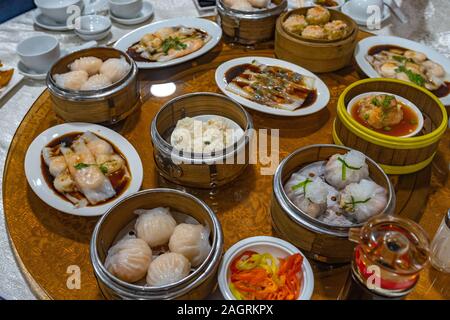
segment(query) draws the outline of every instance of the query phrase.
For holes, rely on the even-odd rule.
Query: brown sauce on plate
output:
[[[418,119],[416,114],[411,108],[404,104],[398,101],[401,106],[403,113],[403,118],[401,122],[396,125],[391,126],[390,130],[372,128],[365,120],[361,118],[359,114],[360,104],[356,103],[351,110],[351,114],[354,119],[359,123],[365,127],[370,129],[376,132],[395,137],[400,137],[408,134],[416,129],[418,125]]]
[[[450,82],[445,82],[445,83],[438,88],[438,89],[431,91],[433,94],[439,98],[445,97],[446,96],[450,94]]]
[[[116,195],[102,202],[93,205],[89,203],[87,206],[96,206],[104,204],[109,202],[115,199],[121,195],[128,187],[131,179],[124,179],[124,174],[125,176],[127,170],[121,169],[119,170],[107,175],[107,177],[110,181],[116,193]],[[41,171],[47,184],[54,192],[57,195],[62,199],[68,202],[70,202],[66,197],[55,188],[53,184],[54,178],[51,174],[47,165],[41,153]],[[72,145],[73,141],[83,134],[82,132],[73,132],[64,135],[53,140],[45,146],[53,148],[63,143],[68,147]],[[130,175],[129,166],[127,160],[116,146],[112,143],[104,138],[99,136],[103,140],[107,141],[113,148],[114,152],[119,155],[124,159],[125,165]],[[74,192],[70,194],[70,195],[78,199],[82,199],[86,197],[80,192]]]

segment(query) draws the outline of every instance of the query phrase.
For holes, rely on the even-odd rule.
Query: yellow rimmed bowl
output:
[[[358,81],[347,87],[338,100],[337,113],[333,127],[333,139],[335,143],[359,150],[378,163],[387,174],[410,174],[418,171],[430,164],[437,150],[439,142],[447,127],[448,119],[446,109],[437,97],[427,90],[414,84],[398,80],[377,78]],[[385,92],[400,96],[410,101],[419,108],[424,119],[423,129],[414,137],[394,137],[378,133],[358,123],[347,110],[347,105],[354,97],[367,92]]]

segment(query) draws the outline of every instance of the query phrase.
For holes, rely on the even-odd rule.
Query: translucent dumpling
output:
[[[211,246],[209,242],[209,230],[202,225],[198,225],[182,223],[175,227],[175,229],[171,237],[170,236],[169,247],[170,251],[184,255],[191,263],[193,267],[200,265],[206,258],[211,250]]]
[[[177,253],[169,252],[170,253],[165,253],[157,257],[149,266],[146,279],[148,284],[152,286],[161,286],[171,284],[183,279],[188,275],[190,271],[191,265],[189,261],[186,257],[182,255]]]
[[[339,190],[351,183],[358,182],[362,179],[367,178],[369,175],[368,167],[365,161],[366,159],[365,155],[358,151],[353,150],[344,155],[338,154],[332,156],[326,164],[325,169],[325,180],[330,184]]]
[[[69,65],[70,70],[73,71],[85,71],[91,76],[96,74],[99,72],[103,62],[102,60],[96,57],[90,56],[86,57],[82,57],[75,60]]]
[[[341,207],[351,216],[360,223],[366,221],[372,216],[379,214],[383,211],[387,203],[387,193],[385,189],[374,182],[363,178],[359,183],[351,183],[341,192],[340,203]]]
[[[80,70],[78,71],[72,71],[62,74],[57,74],[53,75],[53,77],[57,85],[62,88],[72,90],[80,90],[80,89],[84,83],[88,80],[88,74],[86,71]]]
[[[135,225],[135,229],[137,234],[137,237],[143,240],[152,247],[154,247],[167,244],[176,226],[176,222],[170,213],[169,208],[158,207],[150,210],[135,210],[135,213],[139,215]]]
[[[103,63],[100,69],[100,73],[108,77],[111,81],[113,83],[120,80],[127,74],[131,67],[124,58],[110,58],[103,62]]]
[[[112,84],[111,80],[106,76],[102,74],[97,74],[92,76],[81,86],[81,90],[97,90],[102,89]]]
[[[105,264],[106,269],[118,278],[129,283],[133,283],[145,277],[148,268],[152,259],[152,251],[148,245],[143,240],[132,237],[121,239],[119,242],[109,249]]]

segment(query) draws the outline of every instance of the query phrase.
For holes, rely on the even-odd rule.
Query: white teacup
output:
[[[370,11],[370,8],[374,8],[374,6],[377,6],[380,10],[382,16],[383,12],[384,0],[350,0],[347,5],[348,7],[349,13],[354,17],[358,19],[363,20],[369,18],[370,15],[373,14],[373,11]]]
[[[128,19],[136,18],[142,10],[143,6],[143,0],[109,0],[109,4],[111,13],[115,16],[119,18]]]
[[[35,4],[40,10],[42,14],[59,23],[66,23],[69,17],[74,14],[74,11],[67,9],[71,6],[78,6],[80,10],[80,14],[84,7],[84,0],[34,0]]]
[[[46,73],[54,63],[59,59],[61,54],[60,51],[59,41],[55,37],[47,35],[40,35],[28,38],[19,43],[16,49],[16,51],[22,63],[28,68],[38,73]]]

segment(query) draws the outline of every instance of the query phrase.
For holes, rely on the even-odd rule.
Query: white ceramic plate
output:
[[[124,25],[132,25],[139,24],[147,20],[152,16],[154,12],[153,7],[150,2],[143,2],[143,7],[141,11],[137,17],[136,18],[128,19],[121,18],[114,16],[111,12],[110,15],[110,19],[114,21]]]
[[[396,100],[399,101],[410,108],[412,110],[413,110],[417,117],[418,121],[418,125],[415,131],[412,132],[406,135],[400,137],[410,137],[414,136],[421,131],[423,127],[424,121],[422,113],[418,107],[410,101],[398,95],[390,93],[382,92],[368,92],[356,96],[352,99],[350,101],[347,106],[347,110],[350,115],[354,105],[360,100],[369,96],[383,94],[395,96]]]
[[[143,169],[141,160],[136,150],[124,137],[112,130],[99,125],[84,123],[66,123],[49,128],[36,137],[30,145],[25,156],[25,173],[29,184],[38,197],[50,206],[60,211],[70,214],[81,216],[98,216],[103,214],[111,207],[121,199],[136,192],[140,189],[143,178]],[[78,208],[68,201],[57,195],[53,189],[48,186],[42,173],[41,166],[41,153],[43,148],[55,139],[63,135],[73,132],[84,132],[88,130],[110,142],[116,146],[126,158],[131,175],[131,181],[128,187],[120,196],[109,202],[96,206],[90,206]]]
[[[240,254],[247,250],[251,250],[260,253],[270,253],[276,258],[284,258],[287,256],[298,253],[303,256],[302,275],[301,289],[300,294],[297,300],[310,300],[314,289],[314,275],[310,263],[300,250],[291,244],[281,239],[267,236],[258,236],[256,237],[247,238],[236,243],[226,251],[222,260],[219,270],[218,279],[220,291],[226,300],[236,300],[236,299],[229,288],[230,276],[229,267],[232,261]]]
[[[53,31],[67,31],[71,29],[64,23],[59,23],[44,15],[42,13],[39,9],[36,9],[35,13],[33,15],[33,20],[35,24],[42,28]]]
[[[117,49],[126,52],[128,48],[137,42],[147,33],[153,33],[165,27],[169,27],[182,26],[200,29],[209,34],[211,38],[201,49],[183,57],[165,62],[142,62],[136,61],[137,66],[142,69],[150,69],[170,66],[182,63],[196,58],[204,54],[214,48],[220,40],[222,35],[222,29],[215,23],[206,19],[196,18],[177,18],[175,19],[165,20],[147,25],[137,29],[129,33],[118,40],[114,46]]]
[[[5,87],[1,88],[0,89],[0,99],[1,99],[10,91],[22,81],[24,77],[23,76],[23,75],[19,73],[17,68],[13,68],[5,65],[5,66],[0,68],[3,70],[14,69],[14,73],[13,73],[12,77],[9,82]]]
[[[319,111],[325,107],[329,103],[330,95],[328,88],[320,78],[311,72],[297,65],[285,61],[272,58],[262,57],[243,57],[227,61],[218,67],[215,74],[215,79],[218,86],[222,92],[242,105],[251,109],[261,112],[278,116],[305,116]],[[293,111],[274,108],[252,101],[226,90],[227,83],[225,77],[226,72],[231,68],[240,65],[250,63],[255,60],[260,63],[271,66],[277,66],[285,68],[303,75],[315,78],[315,85],[317,92],[317,99],[312,105],[303,108],[301,107]]]
[[[358,25],[363,26],[367,26],[367,19],[361,19],[351,14],[349,7],[349,2],[347,2],[342,5],[341,10],[343,13],[351,17]],[[390,18],[391,14],[389,7],[386,5],[384,5],[383,10],[383,16],[381,19],[380,23],[382,23],[388,19]]]
[[[381,77],[377,72],[370,64],[367,60],[366,56],[371,48],[378,45],[392,45],[401,47],[407,49],[418,51],[423,53],[431,60],[441,65],[445,69],[446,73],[445,81],[450,81],[450,60],[435,50],[424,45],[410,40],[398,37],[390,36],[372,36],[374,37],[369,37],[362,40],[357,44],[354,55],[357,63],[363,72],[370,78],[379,78]],[[450,105],[450,94],[440,99],[444,105]]]

